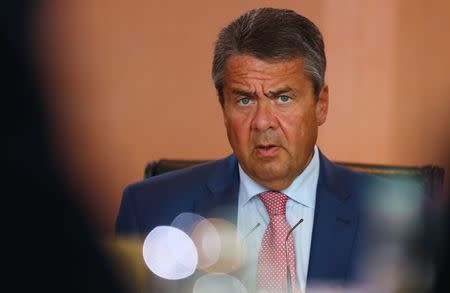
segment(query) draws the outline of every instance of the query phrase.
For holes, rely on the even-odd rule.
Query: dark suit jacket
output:
[[[237,160],[233,154],[221,160],[214,161],[153,177],[129,186],[125,189],[116,224],[116,232],[122,234],[135,234],[146,235],[157,225],[170,225],[174,218],[181,213],[186,212],[196,213],[204,217],[222,217],[236,224],[239,183],[239,176]],[[317,189],[315,212],[308,273],[308,283],[317,280],[324,281],[345,282],[354,280],[357,276],[358,264],[364,243],[365,222],[364,199],[372,188],[379,183],[377,177],[348,169],[330,162],[324,155],[320,153],[320,170]]]

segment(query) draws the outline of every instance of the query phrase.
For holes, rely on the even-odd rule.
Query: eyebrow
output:
[[[268,93],[264,93],[265,96],[268,97],[275,97],[285,93],[293,91],[292,90],[292,88],[288,86],[284,87],[274,91],[269,91]],[[231,91],[233,94],[242,96],[251,97],[255,96],[256,94],[257,93],[253,91],[253,92],[240,89],[236,88],[233,88]]]
[[[253,92],[248,91],[240,89],[234,88],[231,90],[232,94],[243,96],[250,97],[254,97],[256,94],[257,93],[253,91]]]
[[[287,86],[285,87],[284,87],[274,91],[270,91],[267,93],[265,93],[265,96],[270,97],[276,97],[280,95],[285,93],[293,91],[292,90],[292,88],[288,86]]]

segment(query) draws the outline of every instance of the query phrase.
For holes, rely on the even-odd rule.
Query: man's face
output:
[[[314,97],[312,83],[304,73],[302,58],[297,58],[285,61],[264,61],[248,55],[233,55],[226,61],[223,94],[224,95],[223,112],[227,135],[232,148],[246,174],[260,184],[272,190],[281,190],[289,186],[295,177],[299,175],[311,159],[318,132],[318,126],[325,122],[328,108],[328,88],[324,85],[318,98]]]

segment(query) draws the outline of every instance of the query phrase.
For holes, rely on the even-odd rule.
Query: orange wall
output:
[[[102,233],[111,234],[124,185],[143,178],[144,166],[148,161],[163,158],[189,158],[206,159],[222,157],[230,152],[223,125],[220,108],[210,76],[213,43],[220,28],[246,10],[254,7],[269,6],[292,8],[314,21],[324,33],[328,62],[327,81],[330,87],[330,111],[327,123],[320,129],[319,145],[332,160],[409,165],[438,164],[449,169],[450,57],[450,37],[450,2],[443,0],[361,0],[247,1],[180,1],[111,1],[89,0],[68,1],[46,0],[36,20],[36,45],[49,95],[48,103],[56,155],[63,160],[67,177],[94,218],[94,222]]]

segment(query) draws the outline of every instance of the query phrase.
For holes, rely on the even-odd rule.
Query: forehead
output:
[[[260,82],[268,84],[284,82],[285,83],[294,83],[307,81],[303,68],[303,63],[302,58],[296,58],[284,60],[264,60],[248,55],[234,55],[227,59],[225,66],[224,79],[225,85],[237,84],[246,85],[253,82]]]

